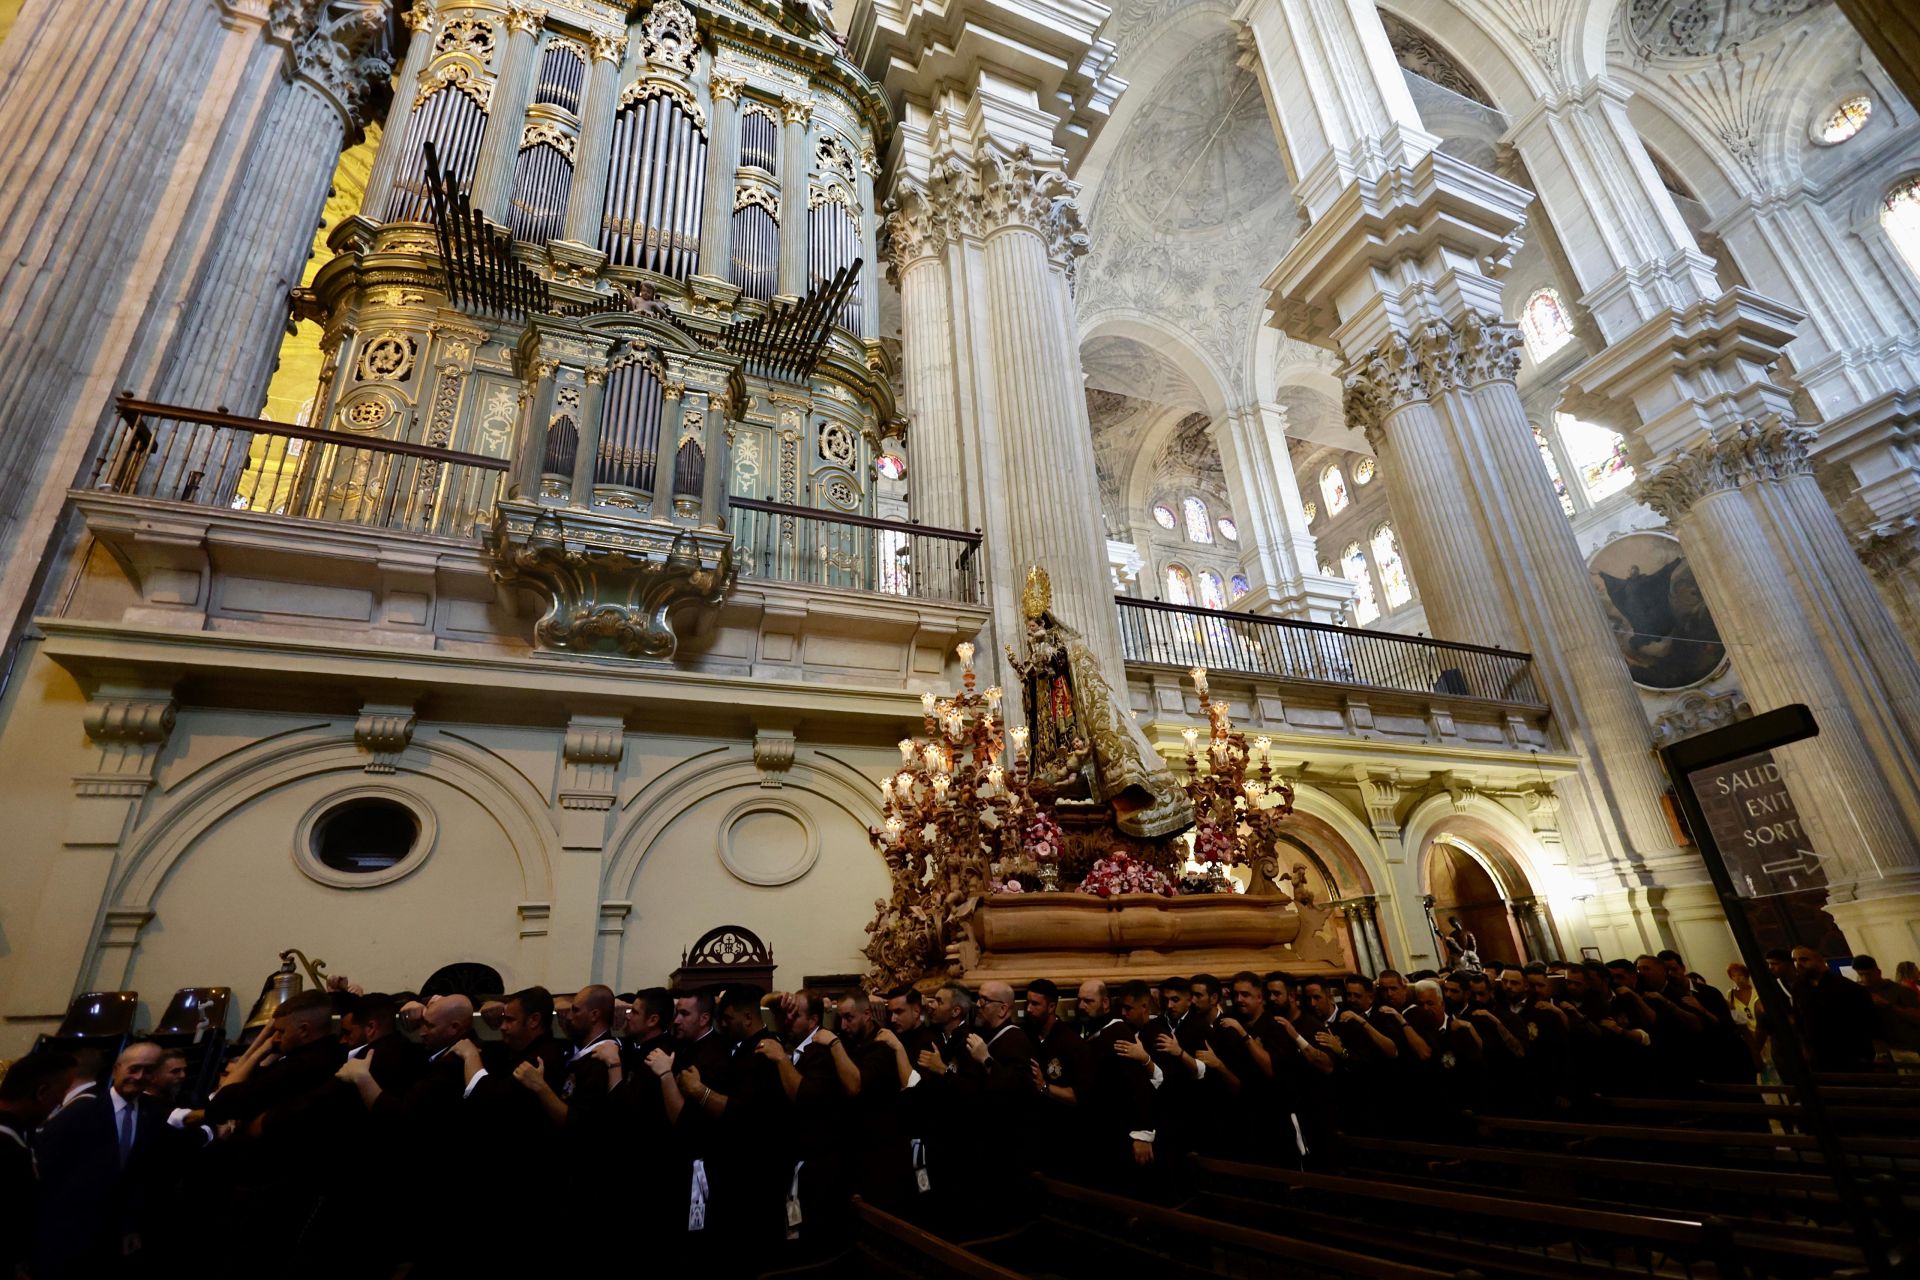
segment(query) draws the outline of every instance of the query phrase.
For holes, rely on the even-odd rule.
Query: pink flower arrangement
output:
[[[1196,861],[1207,864],[1232,863],[1234,856],[1232,841],[1221,825],[1206,816],[1196,820],[1194,845]]]
[[[1027,857],[1037,864],[1058,864],[1061,859],[1063,844],[1063,833],[1051,814],[1039,809],[1026,824],[1024,835],[1024,851]]]
[[[1170,897],[1177,895],[1177,889],[1158,868],[1137,860],[1124,852],[1117,852],[1096,862],[1079,885],[1079,891],[1105,898],[1128,893],[1139,893]]]
[[[1004,880],[994,879],[989,886],[994,893],[1002,893],[1017,894],[1025,891],[1022,885],[1017,877],[1010,877]]]

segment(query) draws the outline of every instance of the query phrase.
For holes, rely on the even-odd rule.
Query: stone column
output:
[[[1344,620],[1346,603],[1354,593],[1350,582],[1320,576],[1316,541],[1309,530],[1285,434],[1285,409],[1277,404],[1261,403],[1233,407],[1215,428],[1215,437],[1240,519],[1240,549],[1251,571],[1250,593],[1236,608],[1315,622],[1338,623]]]
[[[617,114],[619,86],[618,73],[626,45],[626,37],[595,34],[590,37],[591,61],[563,231],[566,240],[598,250],[600,242],[600,228],[608,180],[612,137]]]
[[[547,16],[546,8],[512,3],[505,14],[506,41],[489,104],[488,114],[476,157],[470,191],[471,204],[494,222],[504,224],[537,61],[539,37]]]
[[[1358,972],[1367,975],[1377,974],[1389,964],[1379,929],[1376,898],[1365,897],[1349,901],[1345,907],[1350,939]]]
[[[1557,227],[1588,308],[1609,344],[1570,377],[1570,396],[1583,411],[1610,416],[1628,429],[1642,500],[1666,515],[1679,536],[1747,697],[1757,711],[1800,701],[1814,708],[1822,734],[1781,752],[1781,765],[1796,802],[1807,806],[1817,852],[1848,869],[1830,869],[1836,904],[1855,896],[1913,893],[1920,832],[1920,667],[1810,473],[1808,436],[1798,427],[1793,399],[1769,372],[1804,321],[1801,312],[1742,288],[1724,290],[1693,240],[1628,119],[1624,88],[1598,77],[1535,108],[1515,124],[1512,136],[1541,187],[1540,200]]]
[[[11,140],[9,179],[0,188],[0,428],[0,628],[9,632],[28,604],[28,593],[65,505],[66,488],[84,466],[112,396],[123,387],[150,390],[173,323],[203,257],[206,235],[235,171],[286,63],[286,48],[311,28],[310,16],[292,5],[248,13],[206,0],[165,0],[88,13],[84,22],[62,5],[33,5],[21,10],[0,51],[0,135]]]
[[[382,143],[375,155],[361,204],[361,215],[377,221],[383,218],[392,186],[403,162],[401,142],[413,110],[421,76],[432,58],[435,40],[439,27],[433,6],[418,2],[401,17],[411,34],[405,58],[396,77],[393,101],[383,128]]]
[[[653,520],[670,521],[674,518],[673,496],[684,389],[680,384],[668,383],[662,388],[662,406],[656,454],[654,481],[650,496],[649,514]]]
[[[1858,686],[1867,673],[1836,630],[1829,583],[1820,582],[1791,507],[1796,487],[1823,502],[1810,471],[1807,432],[1776,422],[1752,425],[1722,441],[1674,456],[1642,480],[1641,493],[1683,539],[1693,571],[1712,615],[1738,620],[1721,631],[1734,654],[1744,693],[1757,709],[1804,701],[1821,727],[1819,737],[1775,752],[1815,850],[1825,860],[1830,884],[1858,882],[1863,892],[1883,876],[1904,877],[1909,890],[1920,886],[1920,857],[1910,833],[1920,829],[1920,804],[1899,752],[1872,740],[1849,708],[1848,685]]]
[[[903,407],[910,418],[908,492],[913,519],[939,528],[967,529],[967,472],[963,466],[960,421],[956,397],[945,252],[947,245],[945,218],[934,199],[924,192],[906,188],[892,201],[886,226],[890,282],[899,290],[903,332],[902,349]]]
[[[557,376],[561,362],[550,358],[534,358],[524,372],[528,382],[522,393],[526,416],[512,470],[508,496],[534,501],[538,499],[547,435],[558,394]]]
[[[783,100],[780,166],[778,293],[798,297],[808,292],[807,265],[807,242],[809,185],[808,126],[812,109],[810,100],[788,97]]]
[[[999,425],[1007,543],[1017,574],[1030,564],[1044,565],[1051,577],[1057,613],[1083,633],[1107,672],[1124,671],[1098,503],[1092,494],[1096,469],[1078,357],[1077,330],[1064,269],[1072,254],[1084,251],[1076,217],[1065,217],[1077,189],[1061,172],[1024,149],[1007,159],[983,161],[980,170],[981,225],[984,243],[984,303],[996,415]]]
[[[1552,938],[1551,929],[1544,916],[1545,906],[1535,897],[1514,899],[1508,906],[1530,960],[1541,961],[1559,957],[1557,947]]]
[[[1861,558],[1910,647],[1920,653],[1920,515],[1876,525],[1857,542]]]
[[[1538,456],[1515,386],[1517,333],[1504,323],[1497,273],[1517,244],[1529,194],[1443,153],[1420,122],[1376,12],[1309,0],[1243,0],[1236,14],[1249,28],[1258,73],[1299,180],[1296,190],[1314,222],[1268,279],[1279,319],[1297,338],[1325,342],[1330,333],[1345,360],[1349,414],[1365,424],[1387,478],[1406,556],[1436,636],[1529,650],[1559,731],[1584,764],[1566,807],[1589,858],[1607,860],[1625,881],[1702,875],[1697,859],[1676,845],[1660,805],[1666,783],[1654,763],[1646,718]],[[1406,246],[1390,271],[1379,267],[1376,252],[1383,242]]]
[[[711,118],[698,273],[724,283],[730,282],[731,229],[734,191],[739,160],[738,105],[743,79],[715,70],[710,78]]]
[[[730,465],[730,443],[731,428],[728,421],[728,401],[722,396],[710,394],[705,414],[704,427],[705,466],[698,526],[704,529],[724,529],[728,527],[727,509]]]
[[[588,365],[584,370],[578,442],[570,491],[570,505],[588,509],[593,506],[594,478],[596,473],[608,368],[602,365]]]
[[[878,243],[878,225],[874,183],[879,171],[878,160],[870,145],[862,149],[857,168],[857,190],[860,212],[860,229],[862,260],[859,286],[862,303],[858,332],[862,339],[871,341],[879,338]]]
[[[292,79],[281,82],[247,149],[235,190],[217,215],[213,240],[175,331],[166,362],[153,388],[153,398],[166,402],[251,415],[260,411],[284,333],[289,293],[301,279],[331,178],[346,139],[357,136],[390,71],[382,8],[345,9],[296,46]]]

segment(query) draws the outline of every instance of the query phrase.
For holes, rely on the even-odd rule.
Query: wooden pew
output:
[[[1785,1124],[1798,1124],[1804,1119],[1805,1109],[1798,1104],[1732,1101],[1728,1100],[1619,1097],[1603,1097],[1598,1100],[1615,1111],[1712,1116],[1756,1120],[1777,1120]],[[1899,1129],[1920,1125],[1920,1110],[1910,1106],[1874,1106],[1832,1105],[1825,1109],[1835,1126],[1891,1128]]]
[[[1920,1108],[1920,1089],[1896,1087],[1877,1087],[1821,1084],[1819,1088],[1820,1097],[1831,1104],[1850,1105],[1867,1105]],[[1775,1095],[1790,1099],[1796,1096],[1796,1087],[1788,1084],[1767,1085],[1754,1082],[1707,1084],[1708,1091],[1733,1098]]]
[[[1633,1146],[1674,1145],[1700,1149],[1745,1150],[1766,1157],[1782,1152],[1793,1153],[1795,1163],[1820,1163],[1820,1148],[1817,1139],[1807,1134],[1781,1134],[1748,1130],[1710,1130],[1679,1127],[1525,1119],[1516,1117],[1480,1116],[1475,1120],[1483,1137],[1501,1134],[1555,1136],[1591,1142],[1617,1142]],[[1912,1167],[1920,1167],[1920,1142],[1915,1139],[1848,1135],[1841,1142],[1849,1154],[1856,1157],[1883,1157],[1896,1165],[1904,1160]]]
[[[1173,1269],[1207,1276],[1247,1274],[1251,1267],[1263,1274],[1290,1275],[1307,1271],[1362,1280],[1481,1280],[1477,1271],[1452,1267],[1442,1269],[1396,1261],[1365,1250],[1349,1250],[1193,1214],[1042,1176],[1034,1180],[1049,1203],[1040,1225],[1053,1234],[1075,1237],[1075,1249],[1116,1245],[1121,1251],[1149,1255],[1118,1273],[1165,1275],[1167,1258],[1155,1251],[1138,1247],[1141,1241],[1170,1240],[1183,1249],[1199,1248],[1204,1265],[1175,1252]],[[1096,1271],[1081,1272],[1091,1280]],[[1110,1277],[1115,1270],[1097,1272]]]
[[[1416,1250],[1435,1261],[1450,1260],[1495,1274],[1531,1277],[1615,1276],[1626,1270],[1641,1272],[1654,1256],[1670,1265],[1654,1274],[1679,1274],[1706,1263],[1719,1275],[1809,1276],[1861,1265],[1861,1254],[1850,1242],[1794,1239],[1732,1230],[1719,1220],[1677,1213],[1639,1214],[1575,1207],[1562,1203],[1395,1184],[1200,1158],[1195,1163],[1209,1179],[1209,1194],[1239,1215],[1265,1208],[1279,1211],[1281,1222],[1300,1221],[1337,1238],[1387,1238],[1395,1249]],[[1269,1200],[1246,1200],[1235,1193],[1263,1188],[1279,1193]],[[1417,1225],[1425,1216],[1446,1224],[1443,1234],[1427,1234]],[[1391,1221],[1396,1227],[1390,1237],[1383,1237],[1377,1224]],[[1345,1212],[1321,1207],[1329,1200],[1346,1204]],[[1466,1238],[1475,1223],[1480,1240]]]

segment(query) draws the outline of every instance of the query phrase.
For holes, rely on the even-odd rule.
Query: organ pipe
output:
[[[809,290],[815,290],[830,281],[843,269],[861,256],[860,230],[852,209],[832,199],[823,199],[818,192],[808,215],[808,260]],[[857,333],[864,304],[863,290],[857,282],[833,322]]]
[[[572,173],[572,161],[549,142],[541,141],[523,148],[518,155],[507,221],[515,239],[541,243],[561,236]]]
[[[663,410],[661,381],[645,363],[635,360],[611,368],[606,383],[599,449],[594,475],[595,485],[610,485],[650,493],[653,483]]]
[[[612,265],[639,268],[683,280],[694,270],[697,257],[708,141],[704,130],[675,95],[655,90],[624,106],[616,118],[600,245]]]
[[[569,44],[553,43],[545,50],[538,73],[533,101],[537,104],[553,105],[578,117],[588,68],[578,50]]]
[[[740,122],[740,163],[745,166],[755,167],[773,175],[778,175],[779,128],[771,113],[756,103],[743,107]]]
[[[427,221],[431,219],[423,144],[433,142],[444,169],[452,171],[463,184],[470,184],[488,115],[458,88],[445,88],[435,93],[411,113],[401,144],[402,167],[395,180],[385,214],[385,221]]]
[[[732,229],[731,282],[741,289],[744,295],[763,301],[770,300],[777,288],[778,266],[778,225],[772,213],[759,203],[745,203],[735,209]]]

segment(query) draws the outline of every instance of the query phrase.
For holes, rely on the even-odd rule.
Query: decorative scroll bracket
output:
[[[674,617],[682,608],[717,609],[735,581],[731,540],[724,534],[586,515],[569,515],[564,525],[558,514],[525,502],[500,502],[487,542],[497,584],[529,588],[550,602],[534,629],[538,649],[572,654],[671,659],[680,643]]]

